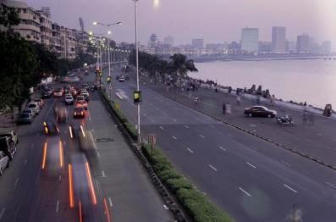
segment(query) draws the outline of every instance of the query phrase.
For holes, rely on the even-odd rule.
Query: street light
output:
[[[135,42],[136,60],[136,69],[137,87],[137,93],[138,91],[141,96],[140,92],[139,79],[139,66],[138,49],[137,31],[137,4],[138,0],[133,0],[134,2],[134,15],[135,33]],[[138,102],[137,105],[137,129],[138,141],[138,145],[140,145],[141,141],[141,131],[140,129],[141,127],[140,122],[141,124],[140,113],[140,102]]]
[[[107,45],[108,61],[108,78],[107,78],[109,85],[109,98],[112,99],[112,82],[111,73],[110,50],[110,38],[107,38],[107,42],[108,46]],[[110,27],[116,25],[120,25],[123,23],[120,21],[114,23],[108,24],[106,24],[98,22],[94,21],[96,22],[93,22],[93,25],[98,25],[106,27]],[[108,35],[111,35],[112,33],[109,29],[107,32]]]

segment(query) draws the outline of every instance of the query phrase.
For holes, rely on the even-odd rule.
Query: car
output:
[[[78,100],[77,98],[75,105],[75,107],[83,107],[86,111],[88,109],[88,105],[86,100],[84,99],[82,99]]]
[[[53,93],[54,97],[62,97],[63,95],[63,89],[61,88],[57,88],[59,89],[55,89]]]
[[[18,144],[18,137],[16,131],[14,129],[2,128],[4,129],[0,129],[0,137],[5,137],[5,136],[10,138],[10,139],[15,145]]]
[[[33,118],[31,114],[27,113],[22,113],[18,116],[17,123],[20,124],[31,124],[33,120]]]
[[[56,124],[52,121],[44,121],[43,124],[43,133],[46,135],[54,135],[59,133],[59,130]]]
[[[74,103],[74,99],[72,95],[70,94],[69,94],[65,96],[65,104],[70,105],[72,105]]]
[[[277,114],[278,113],[274,110],[268,109],[267,107],[261,106],[253,106],[251,107],[245,108],[244,113],[246,116],[251,117],[261,117],[274,118]]]
[[[31,116],[31,117],[35,117],[37,115],[33,109],[29,109],[27,108],[21,113],[23,114],[27,114]]]
[[[55,109],[55,113],[56,121],[59,123],[65,123],[67,121],[68,115],[67,109],[63,106],[56,106]]]
[[[46,99],[51,98],[51,97],[53,93],[53,92],[50,88],[49,90],[43,91],[41,92],[42,98],[42,99]]]
[[[120,75],[118,79],[119,81],[120,82],[124,82],[126,80],[125,76],[121,75],[121,77]]]
[[[39,106],[41,110],[44,105],[44,102],[42,98],[35,98],[33,101],[39,105]]]
[[[82,89],[80,92],[81,95],[89,96],[89,93],[86,89]]]
[[[85,116],[85,108],[83,107],[75,107],[73,114],[73,117],[76,118],[84,118]]]
[[[10,160],[12,160],[16,152],[16,144],[8,137],[0,137],[0,151],[1,151],[8,156]]]
[[[89,98],[88,94],[80,94],[80,96],[83,96],[85,101],[89,102]]]
[[[30,102],[27,106],[28,109],[31,109],[37,114],[35,115],[39,114],[40,110],[40,107],[38,103],[34,102]]]
[[[8,156],[2,151],[0,151],[0,173],[1,177],[3,175],[3,171],[7,168],[9,167],[9,162],[10,160]]]

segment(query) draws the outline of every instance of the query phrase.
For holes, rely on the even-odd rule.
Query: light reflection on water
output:
[[[202,63],[197,63],[196,66],[200,71],[197,73],[189,73],[191,77],[203,79],[203,80],[210,79],[216,81],[221,85],[243,88],[245,87],[250,88],[252,84],[262,85],[264,89],[268,88],[278,98],[301,102],[308,101],[306,103],[321,107],[330,102],[336,108],[336,60],[279,60],[277,61],[241,61],[219,62],[221,61]]]

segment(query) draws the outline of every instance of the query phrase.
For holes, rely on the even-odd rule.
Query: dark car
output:
[[[23,113],[19,115],[17,121],[18,124],[31,124],[33,120],[33,119],[32,115],[31,115],[27,113]]]
[[[85,108],[83,107],[77,107],[74,109],[73,116],[75,118],[84,118],[85,116]]]
[[[277,114],[278,113],[274,110],[271,110],[266,107],[262,106],[254,106],[247,108],[244,110],[244,114],[247,116],[252,117],[261,117],[274,118]]]
[[[53,92],[51,91],[53,90],[44,90],[46,91],[42,91],[41,94],[43,99],[46,99],[51,98]]]
[[[50,121],[44,121],[43,124],[43,133],[46,135],[54,135],[59,133],[59,129],[58,129],[56,124],[54,122]]]

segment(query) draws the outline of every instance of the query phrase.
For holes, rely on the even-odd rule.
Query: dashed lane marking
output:
[[[171,137],[175,140],[177,140],[177,137],[173,136]]]
[[[219,149],[220,149],[225,152],[226,151],[227,151],[224,147],[220,146],[219,145]]]
[[[113,205],[113,204],[110,196],[108,199],[109,204],[112,209]]]
[[[255,169],[256,169],[256,166],[255,166],[249,162],[246,162],[247,165]]]
[[[242,192],[249,197],[252,197],[252,195],[242,188],[240,187],[238,187],[241,192]]]
[[[295,193],[297,193],[297,191],[288,185],[287,184],[283,184],[285,188],[286,188]]]
[[[194,153],[194,151],[188,147],[187,146],[187,150],[192,154]]]
[[[217,168],[216,168],[212,165],[210,164],[208,165],[213,171],[218,172]]]

